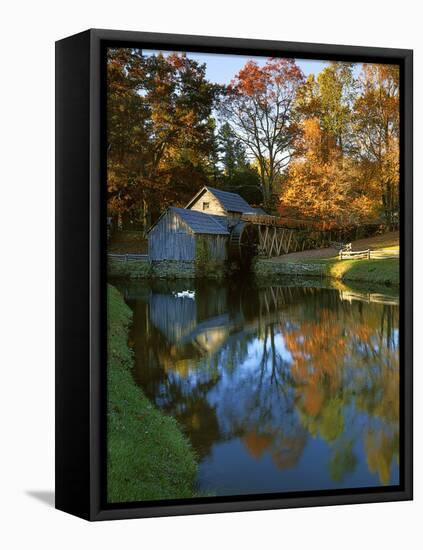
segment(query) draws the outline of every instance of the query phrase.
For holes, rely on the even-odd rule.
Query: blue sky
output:
[[[191,54],[190,52],[189,57],[206,64],[206,71],[208,79],[213,82],[221,84],[228,84],[243,67],[248,60],[255,60],[259,65],[263,65],[267,61],[267,57],[259,57],[236,55],[208,54]],[[297,63],[307,77],[311,73],[317,74],[330,63],[324,61],[306,60],[302,60],[296,59]]]
[[[250,56],[237,55],[194,53],[190,52],[187,56],[201,63],[206,63],[206,72],[208,80],[215,83],[224,84],[228,84],[244,65],[249,60],[253,59],[259,64],[264,64],[268,58],[262,56],[258,57]],[[312,73],[316,75],[326,66],[331,63],[327,61],[300,59],[295,59],[298,65],[306,76]],[[157,54],[158,50],[143,50],[143,55],[150,55]],[[165,55],[171,52],[162,51]]]

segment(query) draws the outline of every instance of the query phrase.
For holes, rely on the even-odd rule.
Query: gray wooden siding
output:
[[[149,256],[151,260],[175,260],[194,261],[196,252],[195,247],[195,237],[191,230],[180,217],[173,212],[167,212],[160,220],[154,228],[149,232],[148,237]]]
[[[209,259],[216,261],[223,261],[227,259],[228,235],[220,235],[194,234],[189,226],[174,212],[168,211],[148,234],[148,248],[149,256],[152,261],[168,260],[187,261],[195,261],[196,257],[196,241],[200,238],[207,243],[209,254]]]
[[[228,236],[224,235],[197,235],[196,237],[201,239],[206,242],[209,252],[209,259],[213,261],[223,261],[227,259],[227,254]]]
[[[225,215],[227,214],[217,199],[211,192],[207,190],[190,206],[190,209],[200,211],[208,214]],[[209,208],[205,210],[203,208],[203,203],[209,203]]]

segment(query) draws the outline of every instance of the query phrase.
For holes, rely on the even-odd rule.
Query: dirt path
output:
[[[399,245],[399,232],[397,231],[364,239],[357,240],[352,242],[352,250],[376,250]],[[323,248],[321,249],[309,250],[287,254],[282,256],[271,258],[272,261],[281,261],[286,262],[307,259],[320,259],[336,257],[338,254],[338,250],[333,248]]]

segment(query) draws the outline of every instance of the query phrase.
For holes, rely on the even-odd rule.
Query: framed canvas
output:
[[[56,508],[89,520],[96,520],[406,500],[412,499],[412,50],[97,30],[90,30],[56,42]]]

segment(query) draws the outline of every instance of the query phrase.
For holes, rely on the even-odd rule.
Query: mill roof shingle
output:
[[[225,218],[221,221],[215,218],[223,218],[220,216],[215,216],[203,213],[198,211],[175,207],[171,207],[170,210],[178,214],[191,229],[194,233],[203,234],[211,234],[230,235],[225,226]]]
[[[254,213],[255,209],[248,204],[239,194],[225,191],[211,187],[207,186],[207,188],[219,201],[225,209],[226,211],[230,212],[250,213]]]

